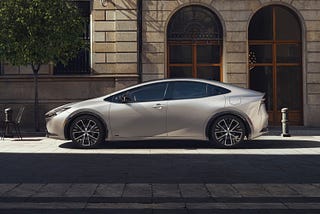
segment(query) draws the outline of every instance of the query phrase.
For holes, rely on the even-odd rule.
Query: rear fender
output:
[[[245,126],[246,131],[246,135],[247,139],[251,134],[252,130],[252,125],[249,118],[243,114],[237,111],[233,110],[228,110],[221,112],[217,113],[210,118],[207,124],[206,129],[206,136],[209,140],[210,136],[210,129],[212,125],[215,121],[216,120],[220,117],[226,115],[233,115],[240,118],[243,122]]]

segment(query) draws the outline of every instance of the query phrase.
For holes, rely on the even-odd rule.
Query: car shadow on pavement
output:
[[[100,145],[97,149],[188,149],[192,150],[199,149],[220,149],[206,141],[184,140],[146,140],[144,141],[118,141],[106,142]],[[316,148],[320,147],[320,142],[314,141],[288,140],[252,140],[245,143],[238,147],[232,149],[284,149],[307,148]],[[59,148],[76,149],[80,149],[75,146],[72,142],[67,142],[60,145]]]
[[[17,153],[0,153],[1,169],[0,183],[95,183],[193,183],[197,184],[202,183],[304,183],[319,183],[320,173],[320,155],[300,154],[271,154],[267,153],[261,154],[237,154],[230,151],[230,153],[216,154],[201,154],[197,153],[193,154],[187,153],[158,154],[142,153],[137,154],[123,153],[119,154],[115,153],[110,154],[100,153]]]

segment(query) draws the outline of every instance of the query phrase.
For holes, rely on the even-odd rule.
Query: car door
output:
[[[224,95],[211,96],[211,85],[206,84],[206,83],[190,81],[178,81],[170,84],[170,91],[168,103],[167,118],[167,125],[168,137],[190,137],[203,138],[205,134],[205,130],[208,120],[213,114],[217,110],[225,106],[225,99]]]
[[[124,138],[147,137],[158,137],[167,136],[166,131],[166,123],[167,103],[164,99],[168,83],[155,83],[152,84],[129,90],[115,96],[114,101],[110,107],[109,119],[113,138]]]

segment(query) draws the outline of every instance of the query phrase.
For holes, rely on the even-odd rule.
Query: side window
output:
[[[205,83],[191,82],[176,82],[173,84],[172,99],[188,99],[205,97],[207,96],[206,93],[206,85]]]
[[[220,87],[208,84],[207,87],[207,95],[210,96],[214,96],[219,95],[226,94],[230,92],[230,90]]]
[[[133,102],[139,102],[158,101],[163,100],[164,98],[167,86],[167,84],[165,83],[158,83],[160,84],[155,84],[144,86],[142,87],[129,92],[130,96],[133,100]]]
[[[109,98],[106,100],[112,102],[121,103],[122,101],[122,96],[127,95],[131,100],[131,102],[142,102],[155,101],[159,101],[164,99],[167,87],[167,83],[157,83],[155,84],[147,85],[120,93]]]
[[[121,97],[126,93],[123,92],[118,94],[117,94],[110,97],[104,100],[106,101],[118,103],[121,103]]]

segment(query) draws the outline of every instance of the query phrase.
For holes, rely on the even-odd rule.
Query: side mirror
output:
[[[129,94],[125,94],[121,96],[121,102],[124,103],[128,103],[132,101],[131,96]]]

